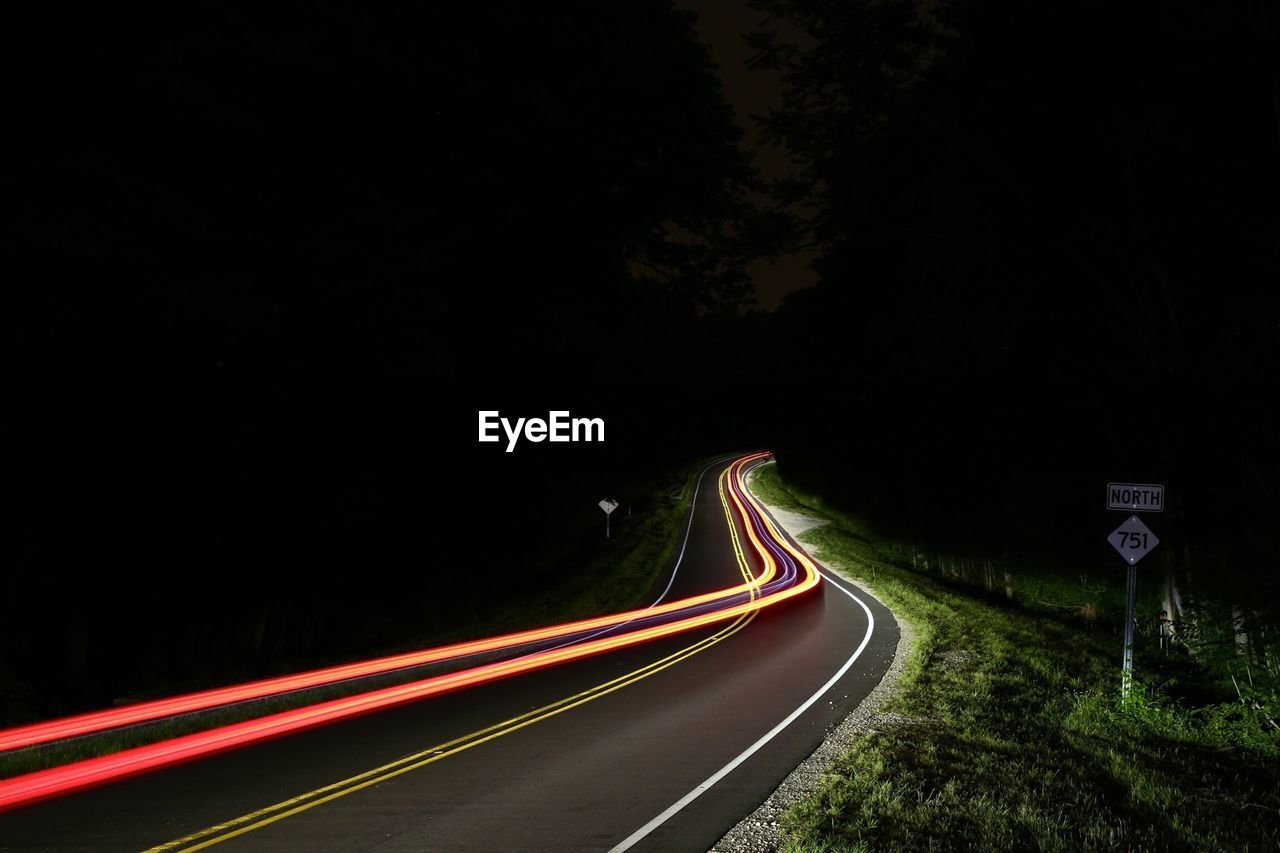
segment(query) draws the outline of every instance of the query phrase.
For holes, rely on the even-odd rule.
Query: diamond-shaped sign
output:
[[[612,513],[618,506],[618,502],[608,499],[604,499],[599,502],[600,508],[608,515]]]
[[[1157,537],[1136,515],[1130,517],[1108,536],[1108,540],[1129,564],[1135,564],[1160,543]]]

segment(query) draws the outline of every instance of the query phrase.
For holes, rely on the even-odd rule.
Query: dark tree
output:
[[[820,249],[821,285],[790,300],[776,319],[775,340],[791,340],[802,359],[832,366],[825,398],[848,417],[807,421],[793,440],[797,470],[902,529],[949,530],[985,546],[1006,541],[1012,517],[1034,543],[1079,527],[1079,507],[1095,508],[1102,481],[1120,475],[1168,480],[1179,501],[1174,517],[1189,537],[1227,522],[1219,485],[1239,488],[1236,501],[1266,508],[1243,528],[1253,550],[1275,548],[1267,533],[1280,496],[1276,409],[1270,391],[1280,377],[1280,213],[1280,86],[1276,4],[857,2],[759,0],[767,21],[753,38],[760,64],[781,69],[788,87],[785,103],[764,121],[767,138],[786,144],[804,179],[788,189],[813,211],[809,236]],[[1040,515],[1062,516],[1050,535],[1026,508],[1045,495],[1062,495],[1064,505],[1044,504]],[[839,447],[849,465],[802,461],[816,447]]]
[[[7,672],[0,717],[106,703],[123,694],[428,638],[476,621],[478,603],[525,583],[590,526],[600,478],[626,479],[624,435],[586,457],[552,457],[487,469],[449,449],[474,446],[476,404],[609,409],[591,390],[646,382],[687,361],[696,317],[734,310],[743,297],[751,176],[709,58],[686,17],[665,0],[629,3],[297,4],[190,3],[30,10],[7,21],[9,151],[0,181],[8,338],[18,356],[17,437],[6,445],[6,469],[21,502],[0,636]],[[473,551],[466,521],[493,503],[504,507],[500,534],[522,546],[523,559]],[[541,498],[520,507],[520,479],[536,483]]]

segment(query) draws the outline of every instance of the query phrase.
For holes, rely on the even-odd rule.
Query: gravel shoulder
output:
[[[756,853],[779,850],[784,841],[780,828],[782,817],[786,811],[816,791],[824,776],[858,736],[877,727],[895,722],[895,715],[880,712],[880,708],[895,692],[915,637],[914,627],[900,615],[895,613],[900,629],[900,637],[892,663],[884,678],[858,707],[828,733],[823,743],[785,778],[780,786],[754,811],[737,824],[712,847],[713,853]],[[824,559],[823,554],[809,546],[804,534],[828,522],[785,509],[765,504],[776,521],[797,540],[806,544],[809,554],[826,568],[855,583],[878,600],[873,586],[835,562]]]

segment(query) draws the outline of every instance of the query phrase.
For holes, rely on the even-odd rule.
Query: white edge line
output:
[[[730,455],[708,463],[702,470],[697,479],[693,493],[690,499],[685,533],[681,547],[667,585],[662,592],[645,610],[656,608],[668,595],[673,585],[681,565],[687,546],[701,483],[706,473],[714,467],[728,461],[738,459],[739,455]],[[637,615],[617,624],[605,627],[590,634],[541,650],[541,652],[551,651],[579,644],[630,625],[641,617]],[[533,656],[534,651],[516,658]]]
[[[686,530],[678,557],[674,566],[668,583],[662,593],[647,609],[651,609],[663,601],[671,589],[682,562],[687,546],[701,483],[707,472],[717,465],[738,458],[735,454],[712,461],[701,472],[696,483],[689,507],[689,515],[686,526]]]
[[[768,743],[814,704],[846,674],[867,646],[874,630],[874,618],[871,611],[863,601],[819,569],[819,574],[829,583],[857,603],[867,613],[868,623],[866,634],[852,655],[828,681],[777,725],[718,771],[610,850],[610,853],[620,853],[631,848],[712,787]]]

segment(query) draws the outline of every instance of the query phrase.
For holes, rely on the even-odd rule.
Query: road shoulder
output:
[[[880,725],[892,722],[893,715],[879,710],[896,690],[915,638],[915,628],[899,614],[893,613],[901,631],[891,665],[880,682],[856,708],[829,732],[820,746],[788,775],[777,789],[757,808],[726,833],[712,848],[713,853],[757,853],[777,850],[782,846],[781,820],[787,810],[816,792],[824,777],[858,737]],[[883,605],[872,586],[839,564],[828,560],[806,541],[805,534],[828,522],[765,503],[771,515],[792,537],[806,546],[806,550],[827,569],[852,582]]]

